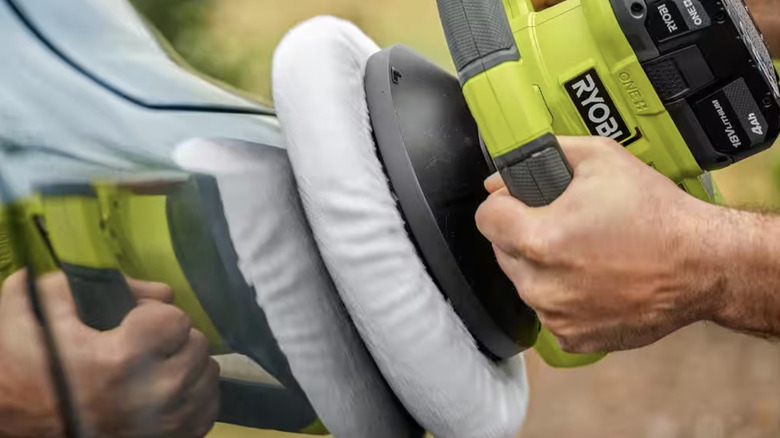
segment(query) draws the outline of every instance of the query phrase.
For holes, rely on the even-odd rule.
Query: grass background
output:
[[[732,333],[710,325],[699,324],[683,330],[642,351],[614,354],[598,365],[578,370],[554,370],[547,367],[533,354],[528,355],[532,401],[527,424],[521,436],[525,438],[573,437],[584,438],[773,438],[780,436],[780,348],[775,344]],[[270,65],[273,49],[288,29],[301,20],[320,14],[336,15],[353,21],[382,46],[402,43],[450,68],[451,64],[440,26],[434,1],[406,0],[178,0],[134,0],[134,4],[192,66],[217,79],[270,100]],[[730,205],[774,210],[780,207],[780,147],[714,174]],[[270,433],[262,437],[280,436]]]

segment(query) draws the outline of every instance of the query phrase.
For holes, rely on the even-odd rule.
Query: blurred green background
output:
[[[545,366],[532,354],[528,355],[532,400],[527,424],[521,436],[525,438],[777,438],[780,433],[780,350],[777,345],[735,334],[710,325],[697,324],[641,351],[615,354],[596,366],[570,371],[553,370]],[[320,14],[331,14],[351,20],[382,46],[404,43],[446,67],[452,68],[433,0],[134,0],[135,5],[193,67],[216,79],[252,93],[260,99],[270,101],[270,66],[273,50],[286,31],[301,20]],[[780,207],[780,151],[780,147],[715,174],[729,205],[775,210]]]

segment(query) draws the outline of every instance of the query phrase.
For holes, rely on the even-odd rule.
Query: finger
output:
[[[534,266],[531,262],[521,257],[515,257],[505,252],[495,245],[493,247],[497,261],[503,272],[505,272],[513,283],[517,292],[525,303],[532,307],[536,304],[535,298],[532,294],[533,290],[528,286],[533,284],[534,274]]]
[[[132,293],[139,302],[143,302],[147,300],[152,300],[170,304],[173,304],[174,300],[174,293],[171,287],[163,283],[142,281],[127,277],[126,280],[129,287]]]
[[[203,400],[199,409],[193,410],[188,423],[188,436],[195,438],[201,438],[207,436],[214,426],[219,414],[220,408],[220,398],[218,388],[214,395],[209,396]]]
[[[219,363],[213,358],[209,356],[205,367],[195,383],[191,386],[189,395],[191,399],[202,399],[206,396],[218,393],[220,375],[221,371]]]
[[[540,214],[542,209],[529,207],[510,195],[506,189],[502,189],[490,196],[478,209],[476,215],[476,221],[478,229],[486,238],[505,252],[513,255],[522,254],[525,250],[527,241],[531,239],[537,218]]]
[[[184,394],[181,401],[182,417],[186,419],[183,423],[187,426],[186,436],[199,437],[205,436],[212,427],[217,418],[219,410],[219,384],[220,368],[217,362],[213,358],[209,358],[206,366],[199,378]]]
[[[47,319],[54,325],[71,324],[74,320],[81,321],[77,311],[76,305],[66,276],[61,270],[57,272],[46,274],[38,278],[35,283],[39,299],[46,313]]]
[[[213,428],[218,418],[220,410],[220,400],[219,389],[217,385],[214,395],[208,398],[207,406],[203,409],[203,414],[197,418],[197,423],[194,428],[195,437],[205,437]]]
[[[143,355],[153,352],[168,357],[180,350],[188,342],[191,325],[189,317],[175,306],[154,301],[148,301],[147,303],[132,310],[125,319],[118,330],[124,341],[128,343],[135,353]]]
[[[491,194],[505,187],[504,182],[500,174],[497,171],[485,180],[484,185],[487,191]]]
[[[187,343],[173,355],[167,359],[164,365],[173,375],[179,375],[178,383],[174,382],[174,386],[181,390],[195,383],[203,373],[207,366],[210,359],[209,352],[209,344],[207,339],[204,334],[196,329],[192,328],[189,333],[189,337]]]

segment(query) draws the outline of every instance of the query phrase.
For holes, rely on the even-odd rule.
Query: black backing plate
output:
[[[510,357],[535,344],[540,326],[534,312],[522,302],[512,284],[498,266],[491,245],[478,231],[474,218],[478,205],[488,197],[482,183],[493,171],[482,150],[476,124],[469,111],[457,79],[420,55],[403,46],[396,46],[374,54],[368,62],[365,82],[368,106],[379,154],[415,244],[432,277],[484,351],[497,358]]]

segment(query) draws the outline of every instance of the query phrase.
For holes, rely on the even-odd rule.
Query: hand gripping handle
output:
[[[501,0],[437,0],[441,20],[450,51],[462,84],[472,77],[506,61],[516,61],[520,59],[520,55],[510,28],[504,8]]]
[[[513,36],[502,0],[437,0],[442,24],[466,99],[484,137],[488,150],[508,189],[512,195],[532,207],[540,207],[551,203],[565,191],[572,179],[572,171],[545,116],[540,117],[546,110],[533,88],[530,78],[523,75],[524,70],[517,65],[506,65],[510,69],[491,77],[490,69],[520,60],[520,54]],[[541,336],[537,349],[548,364],[558,367],[579,366],[595,362],[605,355],[577,355],[563,352],[553,336]],[[527,132],[529,138],[520,140],[517,131]],[[513,74],[520,84],[506,83]],[[484,73],[483,77],[475,78]]]
[[[124,318],[136,305],[136,301],[122,273],[115,269],[101,269],[75,265],[63,264],[62,269],[68,280],[79,317],[85,325],[100,331],[107,331],[118,327]]]

